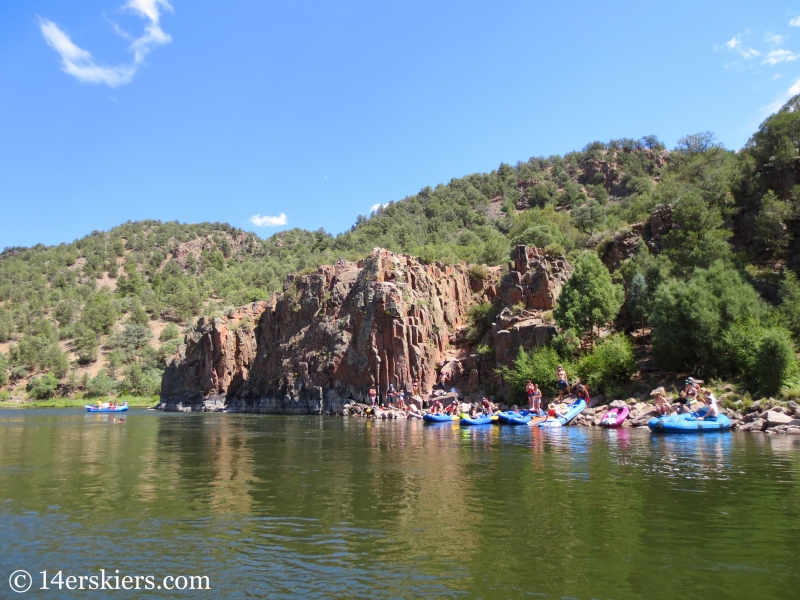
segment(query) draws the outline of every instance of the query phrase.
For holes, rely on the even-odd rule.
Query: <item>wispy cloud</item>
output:
[[[374,204],[370,209],[370,212],[373,213],[378,212],[381,208],[385,208],[389,206],[389,203],[382,204],[380,203],[376,203],[378,204]]]
[[[131,37],[114,24],[116,31],[131,41],[129,49],[134,55],[133,63],[114,66],[99,65],[93,58],[90,52],[79,47],[71,39],[58,25],[47,19],[39,18],[40,29],[47,43],[58,52],[62,61],[62,70],[84,82],[105,84],[111,87],[116,87],[130,82],[144,61],[144,57],[155,47],[169,43],[172,38],[160,28],[160,8],[171,11],[172,7],[167,0],[129,0],[122,8],[132,12],[148,21],[144,34],[137,38]]]
[[[745,48],[742,44],[742,40],[741,35],[737,35],[721,46],[728,49],[730,51],[738,52],[744,59],[749,59],[761,55],[758,50],[751,48]],[[715,46],[715,49],[719,49],[720,47]]]
[[[765,36],[765,41],[773,44],[780,45],[784,43],[788,37],[787,35],[773,34],[767,33]]]
[[[259,227],[269,227],[286,225],[288,221],[286,214],[281,213],[277,216],[262,216],[259,214],[254,215],[249,219],[251,223]]]
[[[800,15],[798,15],[798,16],[791,20],[790,19],[789,25],[792,26],[800,27]]]
[[[784,49],[780,49],[778,50],[770,51],[765,58],[762,64],[767,64],[774,65],[783,62],[791,62],[800,58],[800,54],[796,54]]]
[[[761,112],[769,114],[777,112],[786,102],[788,100],[796,95],[800,94],[800,79],[798,79],[782,94],[771,103],[761,108]]]

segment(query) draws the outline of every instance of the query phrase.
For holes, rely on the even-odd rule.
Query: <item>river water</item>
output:
[[[735,433],[674,436],[653,435],[649,431],[572,428],[546,431],[496,426],[469,429],[416,422],[366,422],[358,419],[220,414],[167,414],[131,409],[120,424],[112,415],[92,415],[74,410],[0,410],[0,597],[23,597],[9,592],[9,574],[21,568],[32,574],[33,586],[24,597],[55,598],[101,597],[186,598],[649,598],[800,598],[800,437]],[[49,578],[98,574],[100,569],[130,576],[208,576],[210,590],[71,591],[52,583],[43,591],[42,570]]]

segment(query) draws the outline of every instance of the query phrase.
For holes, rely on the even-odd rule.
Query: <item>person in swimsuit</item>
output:
[[[442,390],[447,391],[447,383],[448,385],[450,379],[450,375],[448,372],[442,371],[441,375],[440,373],[439,381],[442,386]]]
[[[686,394],[687,402],[689,405],[696,400],[698,400],[699,388],[698,382],[691,377],[686,379],[686,384],[684,390]]]
[[[654,397],[654,402],[656,411],[659,416],[665,416],[670,414],[671,410],[671,406],[667,400],[665,388],[662,386],[652,391],[650,395]]]
[[[528,380],[525,386],[526,393],[528,402],[528,409],[533,410],[534,386],[531,380]]]
[[[368,403],[370,407],[374,407],[376,405],[377,399],[377,392],[375,388],[371,386],[368,393],[369,399]]]
[[[558,365],[556,375],[558,383],[559,393],[559,401],[562,399],[564,392],[569,389],[568,378],[565,370],[562,365]]]

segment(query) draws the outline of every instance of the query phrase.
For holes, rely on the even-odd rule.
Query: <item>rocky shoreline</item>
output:
[[[203,412],[253,413],[268,414],[313,414],[383,420],[414,420],[422,417],[396,408],[376,408],[372,411],[370,405],[353,400],[343,402],[337,407],[326,407],[323,402],[313,406],[298,407],[290,401],[288,406],[275,400],[263,400],[263,404],[243,403],[224,404],[224,397],[213,401],[209,401],[199,410]],[[784,405],[772,399],[763,399],[746,407],[742,404],[738,409],[720,408],[720,412],[730,417],[732,430],[753,433],[762,433],[770,435],[800,435],[800,404],[790,401]],[[627,400],[615,400],[606,404],[602,395],[592,398],[590,405],[569,425],[581,427],[599,427],[603,415],[610,409],[627,406],[631,412],[621,427],[626,428],[647,428],[648,421],[657,415],[653,404],[633,398]],[[187,412],[198,411],[198,406],[193,404],[185,407],[173,404],[161,403],[155,408],[169,412]],[[440,397],[447,403],[454,398],[455,393]],[[413,402],[420,406],[422,398],[414,398]],[[500,410],[513,408],[501,403]]]

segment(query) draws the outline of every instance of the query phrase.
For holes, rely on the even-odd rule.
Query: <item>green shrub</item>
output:
[[[475,343],[479,342],[487,332],[498,313],[499,303],[492,304],[484,300],[482,302],[472,305],[467,311],[467,318],[468,324],[466,332],[466,336],[469,341]]]
[[[580,351],[580,340],[576,333],[571,329],[567,329],[553,337],[551,341],[551,346],[563,360],[571,360]]]
[[[742,280],[741,276],[731,267],[719,262],[708,269],[697,269],[686,282],[670,279],[661,284],[656,292],[647,317],[653,328],[652,339],[654,357],[662,368],[675,370],[694,369],[700,365],[710,374],[726,374],[730,372],[730,362],[726,339],[728,330],[736,323],[749,319],[760,320],[764,313],[764,306],[754,288]]]
[[[86,387],[86,393],[87,397],[97,397],[112,395],[116,390],[119,382],[109,377],[109,376],[102,371],[89,381]]]
[[[773,396],[778,393],[792,366],[795,356],[793,345],[788,331],[781,328],[773,328],[766,331],[760,340],[755,362],[755,371],[752,378],[761,393],[766,396]]]
[[[8,381],[8,372],[7,374],[8,366],[8,361],[4,355],[0,353],[0,387],[4,386]]]
[[[538,384],[544,395],[551,396],[557,395],[558,391],[555,374],[558,365],[563,365],[569,375],[572,369],[572,365],[562,359],[554,349],[550,347],[537,348],[527,352],[520,346],[518,355],[511,367],[500,367],[495,372],[509,384],[512,396],[518,398],[523,398],[525,385],[528,380]]]
[[[53,396],[58,386],[58,380],[52,373],[47,373],[47,374],[31,379],[27,387],[29,397],[33,399],[45,399]]]
[[[0,390],[0,402],[4,402],[10,400],[10,392],[6,390]]]
[[[579,361],[577,371],[581,381],[587,385],[592,392],[601,392],[607,394],[620,385],[626,383],[637,370],[637,366],[632,345],[629,338],[623,334],[616,334],[602,340],[597,344],[593,350]]]
[[[484,265],[471,265],[468,269],[468,276],[471,281],[484,281],[489,278],[490,274],[488,267]]]

